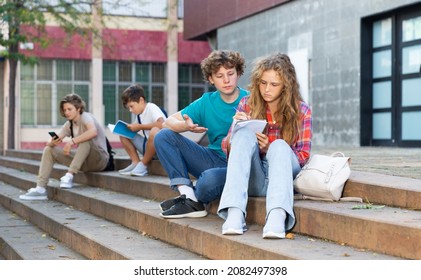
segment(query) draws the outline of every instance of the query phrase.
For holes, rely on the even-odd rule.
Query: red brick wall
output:
[[[70,59],[91,59],[91,40],[83,38],[78,35],[74,35],[69,38],[66,34],[61,28],[57,27],[46,27],[47,36],[51,42],[48,48],[42,48],[39,44],[35,44],[34,50],[21,50],[22,53],[33,56],[37,57],[55,59],[53,58]],[[22,33],[28,33],[36,35],[33,33],[33,29],[27,26],[22,27]]]
[[[108,29],[103,32],[105,42],[103,49],[103,59],[108,60],[140,61],[163,62],[167,62],[167,36],[166,32],[156,31],[128,30]],[[54,59],[54,58],[69,59],[91,59],[91,53],[92,44],[90,39],[85,39],[78,35],[74,35],[69,40],[63,30],[58,27],[46,27],[48,37],[53,38],[52,43],[46,48],[42,48],[36,43],[34,50],[22,50],[23,53],[38,57]],[[178,34],[178,50],[179,62],[184,63],[198,63],[209,54],[211,50],[207,42],[197,42],[184,40],[181,33]],[[31,28],[27,27],[22,29],[25,32],[31,32]]]
[[[127,30],[108,29],[103,31],[105,42],[103,50],[103,58],[106,60],[117,60],[140,61],[145,61],[166,62],[167,58],[166,51],[166,42],[167,36],[165,32],[153,31]]]
[[[207,41],[188,41],[183,39],[183,34],[179,32],[178,39],[178,61],[181,63],[198,63],[206,57],[212,51]]]

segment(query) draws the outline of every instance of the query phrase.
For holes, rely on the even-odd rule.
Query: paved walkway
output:
[[[324,147],[314,146],[312,149],[312,154],[318,153],[319,154],[329,155],[337,151],[341,151],[347,156],[351,157],[351,170],[363,171],[410,178],[421,179],[421,148],[405,148],[383,147]],[[124,157],[128,155],[122,149],[116,149],[117,155]]]
[[[404,148],[382,147],[313,147],[312,154],[316,153],[328,155],[336,151],[341,151],[347,156],[351,157],[351,169],[354,170],[370,172],[396,176],[406,177],[410,178],[421,179],[421,148]]]

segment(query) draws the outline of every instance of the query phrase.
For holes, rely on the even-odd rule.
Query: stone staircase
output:
[[[60,189],[58,180],[68,168],[60,165],[55,165],[48,188],[49,201],[22,201],[17,197],[28,189],[35,186],[41,155],[40,151],[26,151],[10,150],[0,160],[0,259],[103,259],[107,260],[122,259],[258,259],[339,260],[355,259],[372,260],[401,259],[421,259],[421,211],[421,180],[363,172],[353,171],[345,187],[344,196],[358,196],[370,203],[303,201],[294,202],[297,222],[289,239],[277,240],[265,240],[261,237],[265,214],[265,198],[250,198],[247,219],[249,229],[243,236],[225,236],[220,233],[223,220],[216,215],[217,201],[208,206],[209,216],[198,219],[164,219],[159,216],[159,201],[178,195],[168,187],[169,181],[159,161],[154,161],[149,168],[150,175],[145,177],[120,176],[117,172],[103,172],[81,173],[76,175],[74,189]],[[128,158],[117,157],[115,161],[117,170],[130,164]]]

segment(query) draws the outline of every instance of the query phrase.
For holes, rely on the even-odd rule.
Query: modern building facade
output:
[[[246,57],[247,69],[239,84],[247,86],[251,62],[257,57],[274,52],[281,52],[289,54],[297,70],[303,97],[311,105],[313,112],[314,143],[318,145],[341,146],[382,146],[421,147],[421,62],[421,1],[407,0],[348,1],[344,0],[267,0],[255,1],[239,0],[225,1],[203,0],[185,0],[184,21],[184,38],[188,40],[207,40],[217,49],[234,49],[239,51]]]
[[[169,113],[174,113],[202,95],[210,87],[202,80],[200,61],[208,55],[211,50],[208,42],[183,40],[183,1],[178,0],[117,1],[122,5],[112,6],[112,0],[103,1],[105,27],[101,27],[103,40],[99,45],[76,35],[69,40],[61,28],[52,21],[47,24],[48,37],[54,40],[46,49],[34,44],[21,45],[20,52],[38,57],[39,61],[35,66],[19,64],[16,109],[16,140],[15,147],[19,149],[42,149],[49,138],[48,131],[59,129],[65,120],[59,115],[58,105],[63,96],[74,91],[86,100],[87,110],[93,113],[105,126],[120,119],[130,121],[133,117],[121,104],[120,95],[123,90],[134,83],[139,83],[144,87],[148,100],[162,107]],[[8,62],[3,60],[0,64],[0,102],[2,119],[0,125],[0,150],[5,150],[7,146],[8,92]],[[107,135],[114,146],[118,146],[118,137],[107,131]],[[23,26],[23,32],[30,27]]]

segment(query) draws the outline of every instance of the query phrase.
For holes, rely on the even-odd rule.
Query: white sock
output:
[[[276,208],[271,210],[267,218],[266,224],[265,224],[264,228],[264,232],[284,233],[285,231],[285,226],[286,212],[284,209],[280,208]]]
[[[64,175],[71,179],[75,176],[71,173],[68,172]]]
[[[46,190],[46,188],[45,187],[37,186],[36,186],[35,190],[40,193],[44,193]]]
[[[198,202],[198,200],[195,195],[193,188],[189,186],[185,185],[181,185],[177,187],[181,195],[185,194],[187,199],[188,198],[196,202]]]

